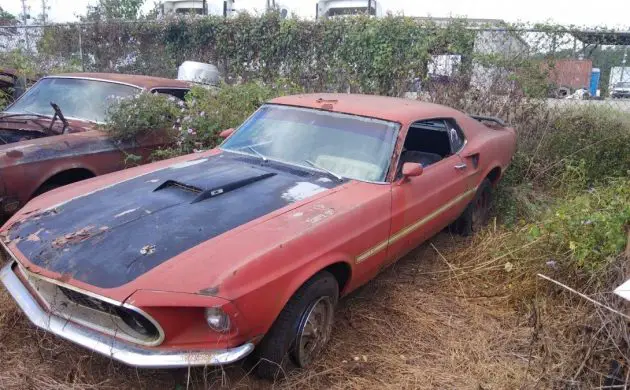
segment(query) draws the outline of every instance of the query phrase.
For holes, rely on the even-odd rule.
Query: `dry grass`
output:
[[[333,338],[324,357],[310,370],[294,373],[287,379],[274,384],[253,379],[239,366],[218,370],[139,371],[121,365],[36,330],[30,325],[4,291],[0,293],[0,355],[3,367],[0,373],[0,389],[117,389],[121,388],[152,389],[163,388],[326,389],[478,389],[589,388],[601,386],[611,357],[623,357],[625,349],[625,324],[619,317],[598,309],[578,298],[565,294],[541,281],[530,301],[514,300],[521,292],[515,284],[525,276],[517,270],[507,271],[505,264],[519,259],[519,251],[509,251],[497,256],[509,233],[492,232],[469,240],[442,234],[412,253],[365,286],[341,301]],[[626,273],[620,268],[614,283]]]

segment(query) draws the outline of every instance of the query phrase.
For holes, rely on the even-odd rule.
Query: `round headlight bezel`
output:
[[[209,307],[204,310],[204,317],[209,328],[216,332],[223,333],[228,333],[231,328],[231,321],[229,316],[222,308],[218,307]]]

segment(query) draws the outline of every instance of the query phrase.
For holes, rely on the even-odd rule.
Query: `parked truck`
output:
[[[609,87],[610,97],[615,98],[630,98],[630,66],[623,66],[621,67],[615,67],[611,68],[610,76],[609,81]]]

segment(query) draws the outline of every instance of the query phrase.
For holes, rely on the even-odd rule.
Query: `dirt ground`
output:
[[[404,258],[371,282],[341,301],[332,340],[323,358],[311,369],[293,374],[287,379],[273,383],[255,380],[239,364],[222,370],[201,369],[166,371],[135,370],[90,353],[67,342],[45,334],[31,326],[4,291],[0,292],[0,389],[183,389],[187,388],[286,389],[484,389],[549,388],[553,386],[545,378],[538,321],[527,309],[516,312],[507,295],[496,294],[501,280],[494,285],[485,278],[462,278],[450,271],[467,260],[457,256],[471,256],[471,240],[443,233]]]

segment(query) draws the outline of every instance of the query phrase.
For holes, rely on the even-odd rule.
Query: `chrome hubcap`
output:
[[[309,366],[312,362],[321,352],[328,341],[332,330],[334,306],[330,297],[321,297],[310,306],[303,317],[298,331],[295,352],[296,363],[302,368]]]

